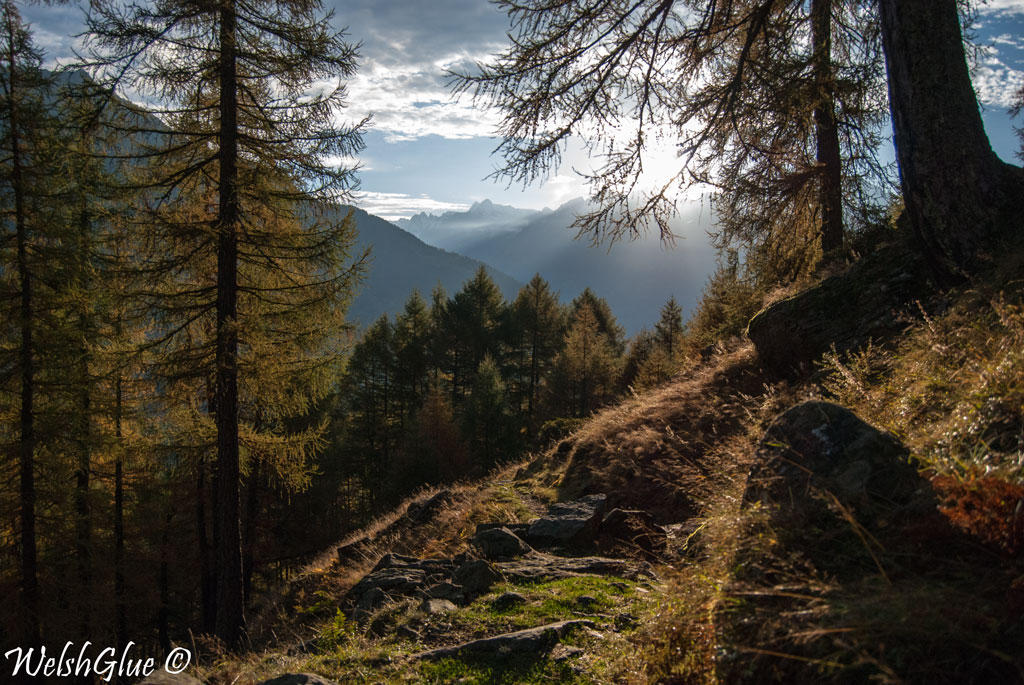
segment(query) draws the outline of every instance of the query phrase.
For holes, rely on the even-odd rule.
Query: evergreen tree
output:
[[[572,320],[576,318],[584,307],[589,308],[596,321],[598,331],[605,336],[616,356],[621,356],[625,350],[625,330],[619,325],[606,300],[597,296],[588,286],[582,293],[573,300],[570,306]]]
[[[228,645],[237,646],[244,625],[239,490],[245,459],[254,454],[290,482],[299,483],[310,452],[318,444],[318,430],[289,433],[282,420],[305,411],[325,393],[341,348],[342,316],[358,270],[344,266],[352,239],[352,224],[320,219],[311,199],[343,195],[352,182],[348,169],[326,166],[325,159],[350,156],[362,146],[358,128],[340,129],[332,122],[345,94],[341,87],[312,88],[353,74],[355,51],[331,28],[319,2],[299,0],[224,1],[216,4],[168,1],[122,8],[96,4],[89,19],[91,68],[119,79],[108,87],[135,87],[160,103],[161,123],[143,119],[129,133],[152,140],[144,184],[152,189],[143,215],[153,247],[145,261],[154,278],[152,303],[164,312],[164,341],[182,336],[190,325],[204,321],[193,375],[213,378],[209,405],[216,427],[216,632]]]
[[[549,388],[549,401],[558,416],[583,417],[613,398],[621,367],[620,358],[608,336],[601,329],[599,320],[589,304],[585,302],[578,307],[566,336],[565,345],[557,359]]]
[[[418,291],[414,291],[407,301],[402,312],[397,316],[394,325],[395,371],[395,391],[400,423],[400,427],[405,428],[410,422],[427,390],[430,361],[430,349],[432,333],[430,313],[424,300]]]
[[[669,360],[673,360],[680,352],[680,346],[683,330],[682,310],[672,295],[660,311],[660,318],[655,327],[655,337],[659,346],[666,354]]]
[[[566,322],[566,315],[556,293],[552,293],[547,282],[537,274],[522,288],[509,308],[510,331],[507,337],[510,342],[510,354],[518,397],[525,398],[527,419],[534,423],[542,381],[547,375],[564,341]]]
[[[463,414],[464,433],[478,467],[488,469],[513,452],[511,424],[511,418],[507,409],[506,389],[495,360],[486,353],[475,373],[471,392],[465,403]]]
[[[499,360],[503,352],[500,333],[506,305],[500,291],[482,265],[471,280],[466,282],[461,290],[445,303],[438,326],[439,338],[449,350],[453,406],[458,407],[462,399],[473,386],[479,365],[488,354]]]

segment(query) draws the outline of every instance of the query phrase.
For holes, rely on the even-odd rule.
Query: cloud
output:
[[[983,14],[1024,14],[1024,0],[988,0],[978,8],[979,12]]]
[[[424,194],[416,195],[401,193],[394,193],[363,191],[357,193],[354,199],[354,205],[363,210],[388,220],[395,220],[410,217],[420,212],[437,213],[442,213],[446,211],[466,211],[470,205],[463,203],[454,203],[435,200]]]
[[[1007,109],[1014,105],[1016,95],[1024,86],[1024,71],[1012,67],[1003,62],[996,54],[988,54],[982,60],[972,71],[972,82],[979,98],[983,104]]]

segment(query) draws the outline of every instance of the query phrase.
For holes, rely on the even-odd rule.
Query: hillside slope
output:
[[[739,342],[665,385],[606,408],[540,454],[479,481],[424,493],[332,550],[276,598],[266,598],[252,637],[265,650],[204,669],[208,682],[252,683],[285,672],[315,672],[337,682],[805,682],[1024,683],[1024,377],[1024,301],[1019,264],[966,288],[922,301],[903,331],[843,356],[827,354],[815,373],[783,379],[766,372],[750,342]],[[568,517],[584,523],[560,543],[544,536],[552,519]],[[283,644],[280,635],[302,636]]]

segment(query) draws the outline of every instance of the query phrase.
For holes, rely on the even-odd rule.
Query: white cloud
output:
[[[470,204],[446,202],[433,199],[424,194],[416,195],[401,193],[394,193],[361,191],[356,194],[353,204],[363,210],[388,220],[395,220],[409,217],[420,212],[441,213],[448,211],[464,211],[468,209]]]
[[[987,0],[984,4],[979,7],[979,11],[983,14],[995,13],[1008,14],[1024,14],[1024,0]]]
[[[993,54],[986,56],[972,71],[972,81],[979,98],[985,105],[1008,108],[1014,104],[1015,96],[1024,86],[1024,71],[1009,66]]]
[[[372,128],[383,133],[389,143],[433,135],[449,139],[460,139],[493,135],[497,124],[496,116],[474,106],[466,100],[457,101],[452,98],[444,81],[444,71],[466,58],[455,56],[399,65],[389,65],[376,61],[365,62],[355,77],[348,83],[349,101],[350,105],[345,114],[348,119],[357,119],[368,114],[373,116]]]

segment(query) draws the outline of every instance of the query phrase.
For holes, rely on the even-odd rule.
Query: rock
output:
[[[599,527],[597,541],[598,549],[605,554],[615,556],[638,556],[649,559],[657,559],[667,551],[668,535],[666,529],[659,525],[650,513],[638,510],[613,509],[603,519]]]
[[[480,531],[474,536],[472,543],[486,559],[495,560],[501,560],[519,557],[532,551],[531,547],[506,527],[497,527]]]
[[[527,532],[527,542],[537,547],[545,547],[557,545],[580,546],[592,543],[605,509],[606,495],[596,493],[575,501],[552,504],[546,514],[532,523]]]
[[[267,680],[262,681],[257,685],[335,685],[335,683],[320,676],[313,674],[303,673],[301,674],[286,674]]]
[[[407,506],[406,517],[415,523],[423,523],[428,521],[435,517],[440,510],[454,499],[453,494],[450,490],[445,489],[440,491],[426,500],[412,502]]]
[[[879,507],[892,510],[893,505],[908,504],[923,483],[916,470],[908,461],[909,451],[895,438],[870,426],[846,408],[825,401],[808,401],[791,408],[776,418],[766,431],[758,447],[756,464],[749,477],[744,503],[759,501],[799,508],[800,503],[813,496],[813,489],[829,493],[845,505],[864,515],[876,514]]]
[[[420,611],[432,615],[456,610],[457,606],[448,599],[426,598],[419,606]]]
[[[477,524],[474,534],[477,535],[484,531],[500,528],[506,528],[513,533],[522,539],[526,535],[530,525],[529,523],[510,523],[489,522]]]
[[[560,662],[580,656],[584,653],[584,650],[578,647],[558,643],[551,651],[549,656],[552,661]]]
[[[517,560],[497,563],[496,567],[506,580],[520,582],[534,582],[560,579],[584,575],[614,576],[634,580],[653,577],[649,564],[625,559],[614,559],[590,556],[586,557],[561,557],[535,553]]]
[[[418,654],[415,658],[433,660],[469,654],[476,656],[505,657],[523,654],[536,654],[550,651],[566,635],[576,628],[592,628],[594,624],[586,620],[570,620],[477,640],[450,647],[432,650]]]
[[[908,231],[902,231],[888,244],[863,257],[842,274],[830,277],[792,297],[773,303],[754,316],[748,324],[747,333],[765,366],[781,374],[808,367],[833,347],[840,353],[861,347],[869,341],[882,341],[903,330],[906,325],[899,316],[917,300],[927,296],[929,276],[920,251],[908,247]]]
[[[485,593],[496,583],[504,579],[502,574],[490,563],[485,560],[471,560],[464,563],[454,571],[453,578],[456,584],[460,585],[468,598]]]
[[[358,596],[355,605],[353,615],[357,620],[361,620],[391,600],[385,592],[379,588],[374,587],[369,589]]]
[[[349,593],[355,596],[361,596],[370,590],[376,588],[390,594],[410,594],[425,583],[426,574],[422,569],[414,568],[384,568],[370,573],[357,583]]]
[[[445,599],[458,604],[464,601],[465,596],[462,587],[449,582],[442,582],[434,585],[426,589],[424,593],[427,598]]]
[[[883,546],[898,544],[906,527],[921,518],[921,511],[936,510],[931,490],[908,460],[908,450],[893,437],[874,428],[843,407],[827,402],[809,401],[789,409],[774,420],[762,438],[743,499],[743,507],[758,501],[767,508],[766,524],[770,525],[776,542],[790,554],[804,557],[820,570],[842,580],[878,569],[878,559],[868,546],[873,539],[888,540]]]
[[[494,599],[491,603],[491,607],[497,611],[506,611],[516,607],[527,603],[527,598],[518,593],[512,592],[506,592]]]

